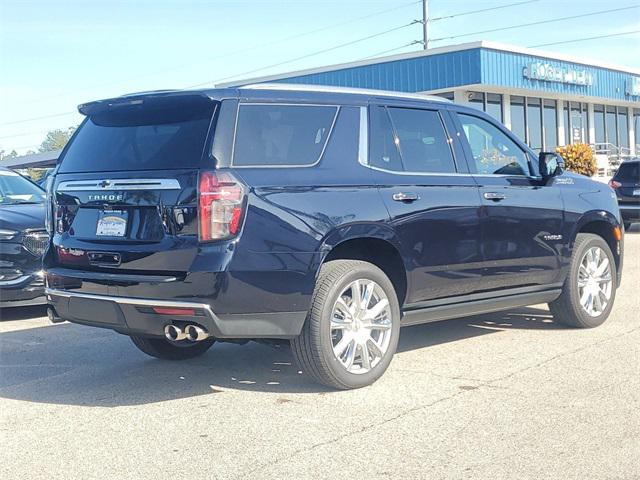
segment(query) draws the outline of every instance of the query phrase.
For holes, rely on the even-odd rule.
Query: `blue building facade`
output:
[[[595,63],[521,48],[487,42],[476,42],[466,44],[356,62],[229,83],[225,86],[270,82],[339,86],[437,94],[483,110],[499,119],[533,148],[549,150],[570,143],[590,143],[598,150],[627,155],[640,154],[640,70]]]

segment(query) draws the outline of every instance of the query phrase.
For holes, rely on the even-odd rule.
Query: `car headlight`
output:
[[[2,229],[0,229],[0,240],[10,240],[14,238],[19,232],[14,230]]]

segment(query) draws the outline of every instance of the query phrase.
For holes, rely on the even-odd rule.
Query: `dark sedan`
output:
[[[44,286],[41,259],[48,242],[48,236],[45,227],[45,210],[44,206],[45,192],[40,187],[12,170],[0,167],[0,307],[24,306],[45,303],[43,292]]]

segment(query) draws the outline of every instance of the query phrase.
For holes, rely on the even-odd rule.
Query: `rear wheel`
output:
[[[581,328],[591,328],[601,325],[607,318],[613,306],[616,290],[616,267],[613,255],[606,241],[599,236],[592,234],[578,234],[575,243],[568,277],[565,281],[560,297],[548,305],[556,321],[569,326]]]
[[[352,260],[334,260],[322,265],[314,293],[311,308],[301,334],[291,341],[292,351],[301,368],[316,381],[332,388],[343,389],[359,388],[375,382],[387,369],[396,350],[399,333],[400,314],[398,300],[392,283],[382,270],[367,262]]]
[[[191,342],[186,340],[175,342],[162,338],[155,338],[135,336],[130,337],[136,347],[148,355],[158,358],[168,360],[184,360],[197,357],[205,353],[214,344],[214,339],[212,338],[196,342]]]

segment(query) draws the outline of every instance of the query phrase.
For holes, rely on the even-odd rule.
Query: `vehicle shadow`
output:
[[[59,325],[18,330],[0,334],[0,397],[31,402],[108,407],[145,404],[183,398],[222,393],[228,389],[278,393],[317,393],[331,391],[316,384],[298,369],[287,346],[278,348],[256,343],[238,345],[225,343],[217,344],[204,355],[196,359],[180,362],[163,361],[151,358],[138,351],[127,337],[105,330],[64,323]],[[522,308],[516,310],[403,328],[398,351],[405,352],[511,329],[561,329],[552,321],[548,311],[535,308]]]
[[[42,317],[46,317],[47,314],[46,309],[46,305],[36,305],[34,306],[0,308],[0,321],[22,320]]]

